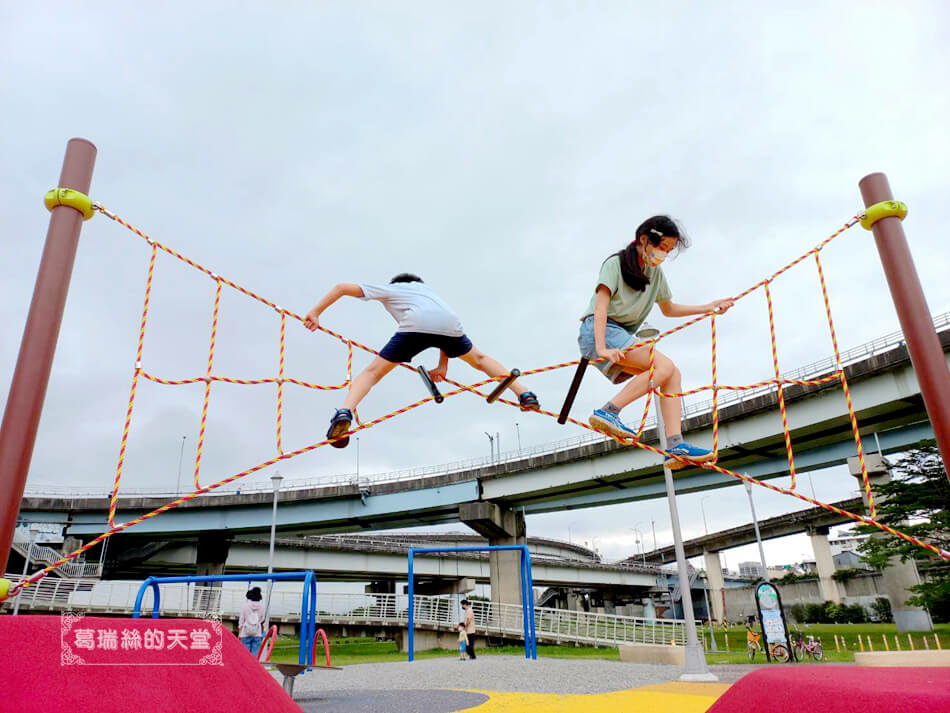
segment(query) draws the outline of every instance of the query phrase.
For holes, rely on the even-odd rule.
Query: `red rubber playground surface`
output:
[[[943,713],[950,711],[950,671],[945,667],[915,668],[813,665],[759,669],[745,676],[727,691],[708,709],[708,713],[757,713],[799,711],[814,713]]]
[[[950,709],[950,672],[946,667],[902,668],[819,665],[775,666],[754,670],[732,685],[668,683],[597,694],[578,695],[484,691],[472,686],[470,690],[386,691],[355,690],[306,695],[296,704],[229,631],[213,621],[193,619],[133,619],[68,616],[0,616],[0,645],[5,653],[0,675],[0,699],[3,711],[40,711],[44,713],[161,712],[173,710],[183,713],[295,713],[308,712],[425,713],[605,713],[609,711],[642,711],[652,713],[760,713],[798,711],[813,713],[947,713]]]
[[[1,616],[0,621],[0,647],[4,653],[0,676],[0,711],[59,713],[155,713],[173,711],[180,713],[300,713],[302,709],[287,696],[274,678],[253,658],[230,631],[205,620],[46,616]]]

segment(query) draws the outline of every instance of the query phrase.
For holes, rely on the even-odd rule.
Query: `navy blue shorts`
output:
[[[386,360],[394,363],[409,362],[418,354],[428,348],[439,348],[450,358],[460,357],[468,353],[473,347],[471,340],[465,335],[454,337],[443,335],[415,332],[396,332],[380,352],[380,356]]]

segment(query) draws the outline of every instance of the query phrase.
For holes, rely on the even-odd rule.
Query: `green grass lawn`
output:
[[[895,624],[869,624],[829,624],[791,625],[791,631],[814,636],[822,641],[826,662],[854,662],[854,652],[863,650],[858,642],[859,636],[864,650],[885,651],[884,636],[887,641],[887,649],[892,650],[910,650],[908,634],[897,634]],[[709,663],[748,663],[745,627],[730,627],[725,633],[719,626],[714,630],[719,653],[708,651],[709,630],[706,626],[702,632],[707,645],[707,659]],[[935,624],[935,632],[930,634],[919,632],[910,634],[914,649],[937,648],[934,633],[939,638],[941,647],[950,648],[950,624]],[[764,653],[757,653],[756,660],[759,664],[765,662]],[[838,638],[838,646],[836,651],[835,634]]]
[[[407,661],[407,654],[398,651],[394,641],[378,641],[368,638],[330,639],[331,664],[342,666],[367,663]],[[538,645],[538,656],[550,658],[583,658],[613,660],[619,660],[619,652],[617,648],[578,647],[562,645]],[[282,636],[277,639],[271,658],[272,662],[297,662],[299,641],[298,637],[286,637]],[[485,647],[481,638],[477,652],[478,656],[489,655],[507,655],[524,656],[524,646]],[[459,656],[457,650],[443,649],[428,649],[415,652],[415,658],[422,659]],[[323,662],[322,647],[318,646],[317,662]]]
[[[886,637],[890,650],[896,650],[895,635],[902,651],[910,648],[907,634],[897,634],[895,624],[816,624],[791,627],[793,632],[799,631],[822,640],[826,662],[854,662],[854,651],[861,651],[858,642],[859,635],[868,651],[868,636],[874,651],[884,651],[882,636]],[[398,651],[395,642],[353,637],[329,640],[332,665],[344,666],[364,663],[407,661],[407,655]],[[709,631],[707,627],[700,631],[707,646],[707,659],[710,664],[749,663],[746,646],[745,627],[731,627],[725,632],[717,626],[715,634],[719,652],[708,651]],[[619,661],[618,648],[575,647],[568,645],[538,645],[538,658],[582,658]],[[275,645],[271,658],[272,662],[297,662],[299,638],[280,636]],[[524,655],[523,646],[486,647],[481,639],[477,655]],[[430,649],[415,652],[415,658],[422,659],[458,656],[457,651],[448,649]],[[942,647],[950,650],[950,624],[936,624],[935,630]],[[924,633],[910,634],[915,649],[924,649]],[[928,648],[936,648],[933,634],[927,634]],[[758,652],[754,663],[766,663],[764,654]],[[322,648],[318,647],[318,662],[323,660]],[[840,650],[836,651],[834,635],[838,636]]]

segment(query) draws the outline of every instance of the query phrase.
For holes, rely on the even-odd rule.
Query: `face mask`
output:
[[[669,253],[664,251],[660,250],[654,248],[651,252],[644,255],[644,259],[647,265],[653,267],[657,267],[668,257]]]

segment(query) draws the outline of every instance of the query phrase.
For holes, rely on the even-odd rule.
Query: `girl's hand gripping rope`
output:
[[[731,308],[735,304],[735,300],[732,298],[723,298],[725,299],[720,299],[710,302],[708,311],[716,312],[718,314],[723,314]]]

